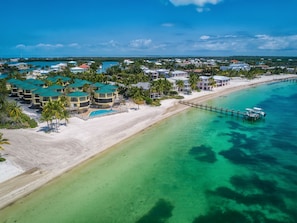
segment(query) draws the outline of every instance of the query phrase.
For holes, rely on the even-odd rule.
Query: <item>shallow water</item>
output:
[[[265,85],[234,93],[208,102],[211,105],[240,110],[255,106],[264,108],[267,114],[265,120],[251,123],[238,118],[196,109],[191,109],[164,121],[158,125],[109,150],[99,157],[69,172],[38,191],[0,212],[1,222],[64,222],[98,222],[102,223],[117,222],[168,222],[172,223],[191,222],[201,223],[206,222],[242,222],[297,222],[296,202],[297,198],[297,146],[295,137],[297,133],[296,103],[297,99],[297,83],[283,82]]]

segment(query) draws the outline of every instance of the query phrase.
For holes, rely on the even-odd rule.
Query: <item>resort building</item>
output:
[[[18,95],[20,99],[22,99],[27,103],[31,103],[33,94],[33,91],[39,88],[40,87],[27,83],[24,82],[18,86],[19,88],[18,90],[19,94],[20,95]]]
[[[65,85],[72,79],[64,77],[59,76],[55,77],[50,77],[45,79],[55,84],[47,86],[44,81],[36,79],[31,79],[23,80],[13,79],[7,80],[7,87],[10,91],[12,96],[18,97],[20,99],[29,104],[31,104],[31,108],[42,108],[50,101],[55,101],[64,96],[66,99],[66,108],[70,111],[81,113],[87,111],[90,107],[92,103],[97,107],[108,108],[112,107],[114,103],[119,102],[119,98],[117,88],[117,86],[100,83],[98,82],[94,83],[84,80],[78,79],[74,79],[72,84]],[[62,85],[55,83],[60,83],[64,85]]]
[[[72,92],[66,95],[67,101],[67,109],[71,111],[75,111],[79,113],[84,112],[88,110],[90,106],[90,98],[89,94],[85,92],[78,91],[76,92]]]
[[[21,80],[15,79],[9,79],[9,81],[8,79],[6,83],[6,87],[10,92],[10,96],[16,97],[17,95],[18,97],[18,87],[22,82]]]
[[[40,107],[42,108],[50,101],[57,101],[60,97],[62,94],[58,92],[47,89],[44,89],[44,91],[39,92],[40,103]]]
[[[43,93],[41,92],[45,92],[49,90],[46,88],[39,88],[37,89],[32,91],[32,96],[31,107],[34,108],[41,108],[40,95],[41,94]]]
[[[57,84],[53,85],[52,85],[47,88],[47,89],[58,92],[62,94],[65,92],[65,87]]]
[[[99,88],[98,90],[94,91],[93,99],[92,103],[97,106],[100,107],[112,107],[117,99],[118,99],[118,94],[117,87],[112,85],[106,85],[104,86]]]
[[[56,76],[52,77],[49,77],[46,79],[52,83],[64,86],[66,86],[70,83],[71,79],[72,78],[61,76]]]
[[[74,83],[68,85],[67,88],[69,91],[70,92],[82,91],[81,92],[85,89],[83,88],[89,88],[89,87],[92,83],[88,81],[79,79],[75,79],[74,82]]]

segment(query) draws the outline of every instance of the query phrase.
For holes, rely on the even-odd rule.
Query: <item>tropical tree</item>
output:
[[[189,82],[192,90],[197,90],[198,76],[197,75],[192,73],[191,75],[190,73]]]
[[[181,90],[184,86],[184,82],[182,80],[178,80],[177,79],[176,84],[178,88],[178,91],[182,91]]]
[[[209,87],[210,85],[212,90],[216,85],[216,82],[213,77],[209,78],[208,82],[209,80]]]
[[[1,138],[3,137],[3,133],[0,133],[0,150],[4,150],[3,146],[2,145],[6,144],[10,144],[8,140],[9,139]],[[1,152],[0,155],[0,162],[3,161],[5,161],[5,159],[1,157]]]
[[[51,100],[47,102],[47,103],[43,108],[43,110],[41,114],[41,119],[42,121],[46,121],[49,129],[53,129],[58,130],[60,124],[60,120],[65,120],[67,123],[69,116],[68,112],[65,107],[66,101],[66,99],[64,98],[59,98],[58,100],[54,101]]]
[[[16,103],[18,102],[12,102],[8,104],[8,113],[11,118],[16,122],[22,122],[22,110],[18,104]]]

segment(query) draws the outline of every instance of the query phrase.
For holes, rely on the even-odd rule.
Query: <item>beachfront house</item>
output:
[[[198,88],[202,90],[210,90],[214,88],[212,87],[217,87],[224,86],[228,85],[230,82],[230,78],[225,76],[222,76],[216,75],[214,76],[201,76],[199,77]]]
[[[101,87],[98,90],[94,91],[93,96],[93,104],[99,107],[101,107],[108,108],[113,106],[115,102],[115,101],[118,97],[118,94],[117,87],[112,85],[105,85]]]
[[[230,78],[225,76],[222,76],[216,75],[214,76],[213,77],[214,81],[215,79],[216,85],[217,87],[221,86],[225,86],[229,84],[230,82]]]
[[[191,94],[192,90],[189,82],[189,78],[182,76],[177,76],[175,77],[167,78],[167,79],[172,85],[172,91],[181,92],[183,92],[185,94]],[[178,82],[182,82],[184,84],[181,86],[179,86]]]
[[[200,76],[199,79],[198,84],[198,88],[202,90],[211,90],[213,88],[211,76]]]
[[[84,112],[88,110],[90,106],[90,97],[88,93],[79,91],[75,91],[77,92],[72,92],[66,95],[67,101],[67,109],[72,112],[75,111],[79,113]]]

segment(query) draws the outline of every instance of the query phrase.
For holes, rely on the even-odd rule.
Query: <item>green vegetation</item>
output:
[[[0,80],[0,128],[16,129],[19,128],[33,128],[37,127],[37,124],[35,120],[30,118],[30,117],[23,113],[22,110],[18,104],[14,101],[11,102],[7,100],[7,96],[8,92],[7,93],[5,82],[4,80]]]
[[[41,121],[45,121],[47,122],[48,130],[51,131],[58,131],[60,125],[60,121],[63,120],[65,120],[65,126],[68,121],[69,115],[65,107],[66,100],[63,98],[61,98],[56,101],[49,101],[43,108],[41,116]]]

